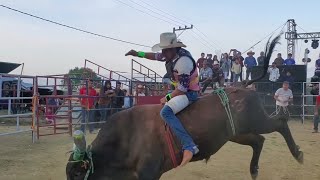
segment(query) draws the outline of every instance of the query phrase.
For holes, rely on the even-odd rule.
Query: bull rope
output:
[[[231,126],[233,135],[236,135],[236,132],[233,118],[231,113],[230,106],[230,102],[228,97],[224,89],[222,88],[221,88],[214,90],[213,93],[214,94],[218,95],[219,99],[220,97],[221,102],[225,109],[226,113],[228,117],[229,122]]]
[[[290,111],[289,113],[288,107],[285,107],[279,106],[277,104],[276,109],[273,113],[268,116],[271,118],[272,118],[276,116],[280,113],[280,112],[282,108],[284,114],[287,115],[287,113],[290,117]]]
[[[93,162],[91,149],[91,145],[89,145],[86,151],[87,152],[81,152],[79,148],[76,145],[73,151],[73,157],[74,161],[69,161],[69,163],[72,163],[83,162],[85,166],[88,164],[89,164],[89,166],[87,170],[86,174],[84,178],[84,180],[87,180],[91,172],[92,175],[94,172],[94,166]],[[90,161],[84,160],[84,159],[86,153],[89,160]]]

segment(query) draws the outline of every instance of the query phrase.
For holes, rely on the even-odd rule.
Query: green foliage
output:
[[[70,80],[72,87],[73,90],[78,90],[85,82],[85,80],[89,79],[93,80],[93,84],[95,88],[99,88],[101,84],[101,80],[102,80],[93,70],[89,68],[85,68],[81,67],[82,68],[76,67],[74,69],[70,69],[68,73],[68,74],[65,75],[65,78],[71,79]],[[64,80],[62,80],[62,84],[66,86],[65,87],[66,89],[68,85],[68,81]]]

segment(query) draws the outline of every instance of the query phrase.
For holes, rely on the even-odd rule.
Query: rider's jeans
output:
[[[187,92],[186,95],[177,96],[171,99],[162,109],[160,113],[161,116],[163,120],[167,123],[178,138],[183,146],[183,150],[188,150],[196,154],[198,150],[196,146],[191,137],[185,129],[180,121],[176,116],[175,114],[176,114],[185,108],[191,103],[195,101],[198,97],[198,93],[193,91],[189,92]]]

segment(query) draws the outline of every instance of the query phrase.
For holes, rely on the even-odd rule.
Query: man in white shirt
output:
[[[275,82],[279,79],[280,75],[279,70],[276,66],[276,63],[274,62],[273,61],[272,65],[268,70],[269,75],[269,79],[271,82]]]
[[[275,93],[274,98],[276,101],[276,103],[277,109],[282,108],[286,111],[289,104],[289,102],[292,102],[293,100],[293,96],[292,92],[289,88],[289,82],[285,81],[283,84],[282,88],[279,88]]]

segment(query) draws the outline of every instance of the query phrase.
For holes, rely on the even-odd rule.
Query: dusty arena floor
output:
[[[30,133],[26,133],[16,136],[12,136],[0,137],[0,180],[25,180],[65,180],[65,168],[67,157],[66,152],[72,149],[72,139],[67,135],[62,135],[43,137],[36,144],[32,144]],[[283,138],[277,133],[265,135],[266,139],[260,162],[260,169],[259,180],[320,180],[320,143],[318,142],[320,138],[320,134],[312,134],[312,122],[306,122],[303,126],[299,121],[290,123],[291,130],[296,141],[304,152],[305,158],[304,165],[298,164],[290,154]],[[184,168],[171,171],[162,176],[162,180],[200,180],[204,179],[217,180],[246,180],[251,179],[249,172],[249,164],[252,152],[251,148],[232,143],[228,143],[216,154],[214,155],[208,163],[200,162],[191,163]],[[0,126],[0,132],[7,131],[8,127],[4,126]],[[94,136],[89,136],[89,141],[93,140]]]

